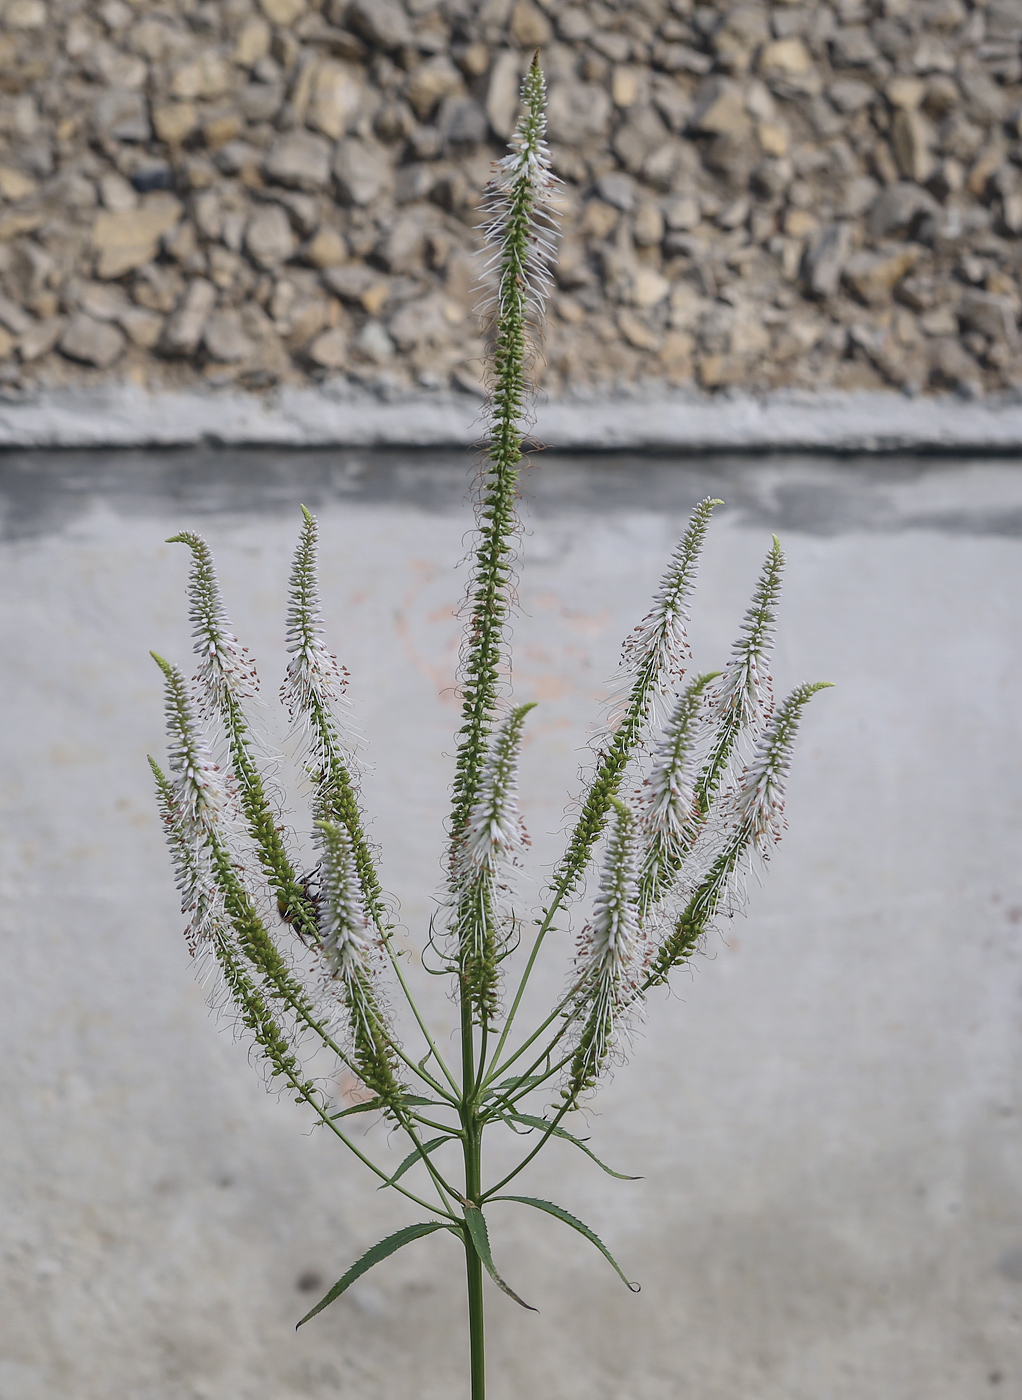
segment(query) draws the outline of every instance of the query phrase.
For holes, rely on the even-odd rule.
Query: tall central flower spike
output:
[[[511,580],[517,524],[516,497],[532,338],[541,324],[555,250],[556,224],[552,201],[556,186],[545,141],[545,83],[536,57],[521,89],[523,110],[508,154],[497,166],[486,196],[486,238],[490,253],[486,272],[496,283],[488,308],[495,322],[487,456],[477,513],[478,531],[466,606],[468,619],[460,669],[462,709],[450,825],[448,904],[454,915],[451,931],[456,947],[465,1016],[482,1022],[491,1017],[496,1003],[496,954],[498,938],[487,898],[481,898],[477,867],[464,848],[473,842],[473,821],[487,774],[508,763],[512,781],[523,711],[502,739],[494,739],[502,680],[507,670],[505,629],[511,608]]]
[[[459,672],[461,699],[444,890],[423,945],[442,954],[461,1017],[457,1051],[429,1027],[412,986],[426,960],[393,924],[363,810],[348,716],[347,674],[327,646],[317,577],[318,523],[306,509],[290,576],[285,642],[288,658],[281,692],[311,800],[306,832],[295,831],[246,708],[257,688],[255,672],[230,623],[208,547],[191,531],[175,537],[190,549],[189,605],[198,670],[193,683],[158,657],[164,680],[171,773],[152,767],[192,953],[220,967],[216,1005],[228,998],[270,1074],[379,1179],[427,1215],[368,1248],[298,1324],[316,1316],[372,1267],[414,1240],[442,1231],[459,1241],[466,1264],[471,1400],[486,1400],[483,1273],[521,1304],[494,1264],[487,1216],[512,1201],[542,1212],[584,1236],[634,1290],[598,1235],[561,1205],[529,1196],[502,1194],[554,1135],[617,1177],[564,1123],[622,1060],[649,991],[692,957],[715,920],[738,909],[748,870],[769,857],[783,829],[785,786],[797,727],[816,686],[800,686],[774,710],[768,671],[783,560],[775,540],[726,668],[686,679],[689,607],[715,499],[699,502],[667,564],[650,610],[624,642],[614,705],[596,750],[572,829],[531,922],[512,906],[512,878],[529,845],[518,806],[518,771],[528,705],[511,702],[508,622],[513,604],[517,484],[528,412],[530,359],[542,322],[556,235],[541,71],[534,60],[522,86],[522,119],[486,193],[492,332],[488,438],[479,487]],[[529,1030],[522,1027],[542,953],[564,956],[567,986]],[[505,1133],[500,1180],[483,1181],[483,1147],[486,1130]],[[348,1115],[374,1111],[389,1120],[387,1139],[349,1131]],[[408,1048],[397,1035],[389,1001],[400,997]],[[573,919],[581,930],[573,961],[566,946]],[[339,1086],[355,1080],[362,1090],[346,1103]],[[512,966],[517,978],[505,999],[500,978]],[[404,1158],[382,1157],[396,1138]],[[598,872],[589,909],[585,881]],[[302,1066],[315,1054],[316,1079]]]

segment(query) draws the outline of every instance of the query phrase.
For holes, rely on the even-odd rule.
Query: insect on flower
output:
[[[300,876],[297,882],[302,898],[301,903],[289,899],[282,893],[277,896],[277,910],[282,921],[292,927],[302,942],[309,946],[314,940],[305,920],[301,916],[303,911],[310,912],[318,929],[321,925],[322,888],[321,884],[322,874],[321,864],[317,865]]]

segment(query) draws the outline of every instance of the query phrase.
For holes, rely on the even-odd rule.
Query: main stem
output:
[[[470,1247],[466,1254],[469,1310],[471,1400],[485,1400],[485,1368],[482,1264],[477,1254]]]
[[[475,1053],[471,1002],[462,988],[462,1062],[463,1082],[462,1121],[464,1132],[465,1200],[477,1206],[481,1193],[481,1124],[476,1110]],[[466,1230],[464,1239],[466,1258],[470,1354],[471,1400],[485,1400],[485,1334],[482,1262]]]
[[[522,449],[521,423],[526,395],[526,340],[530,298],[536,306],[536,281],[542,286],[544,262],[549,246],[534,216],[550,191],[549,164],[543,140],[545,91],[537,54],[521,92],[526,111],[519,122],[510,155],[498,170],[489,234],[499,268],[489,462],[477,515],[479,538],[469,592],[470,608],[462,689],[462,711],[450,827],[452,888],[461,901],[462,847],[473,808],[478,800],[497,712],[511,597],[511,544],[516,521],[515,490]],[[478,1109],[486,1064],[489,1006],[496,977],[496,949],[483,939],[483,957],[479,958],[478,922],[471,916],[458,921],[462,1064],[460,1103],[465,1171],[464,1212],[479,1209],[481,1196],[481,1138],[485,1119]],[[469,1315],[471,1400],[485,1400],[483,1265],[466,1223],[464,1227]],[[477,1082],[475,1022],[481,1026]]]
[[[485,1400],[485,1331],[482,1263],[470,1240],[466,1238],[466,1259],[469,1324],[471,1400]],[[465,1147],[467,1199],[474,1200],[481,1192],[480,1167],[480,1144],[477,1137],[470,1146],[468,1142]]]

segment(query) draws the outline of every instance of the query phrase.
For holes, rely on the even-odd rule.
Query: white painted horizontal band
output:
[[[779,450],[850,451],[959,449],[1009,452],[1022,449],[1022,399],[970,400],[954,397],[909,398],[892,393],[801,393],[758,398],[737,395],[714,398],[692,394],[620,395],[562,400],[539,405],[536,416],[536,438],[554,450]],[[480,401],[467,394],[418,395],[388,400],[351,388],[287,389],[265,396],[232,391],[148,392],[131,384],[56,390],[24,398],[0,400],[0,447],[79,447],[178,446],[210,443],[294,446],[458,446],[476,442],[484,433]]]

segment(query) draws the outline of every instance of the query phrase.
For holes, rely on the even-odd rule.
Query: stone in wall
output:
[[[690,0],[98,0],[0,0],[0,379],[5,389],[122,377],[156,387],[197,381],[257,389],[342,375],[386,393],[447,386],[478,394],[485,332],[474,314],[480,192],[516,118],[518,83],[536,46],[548,75],[551,149],[561,188],[563,243],[538,376],[552,395],[620,384],[694,384],[709,392],[824,386],[983,393],[1022,388],[1019,335],[1022,216],[1022,0],[852,0],[697,4]]]

